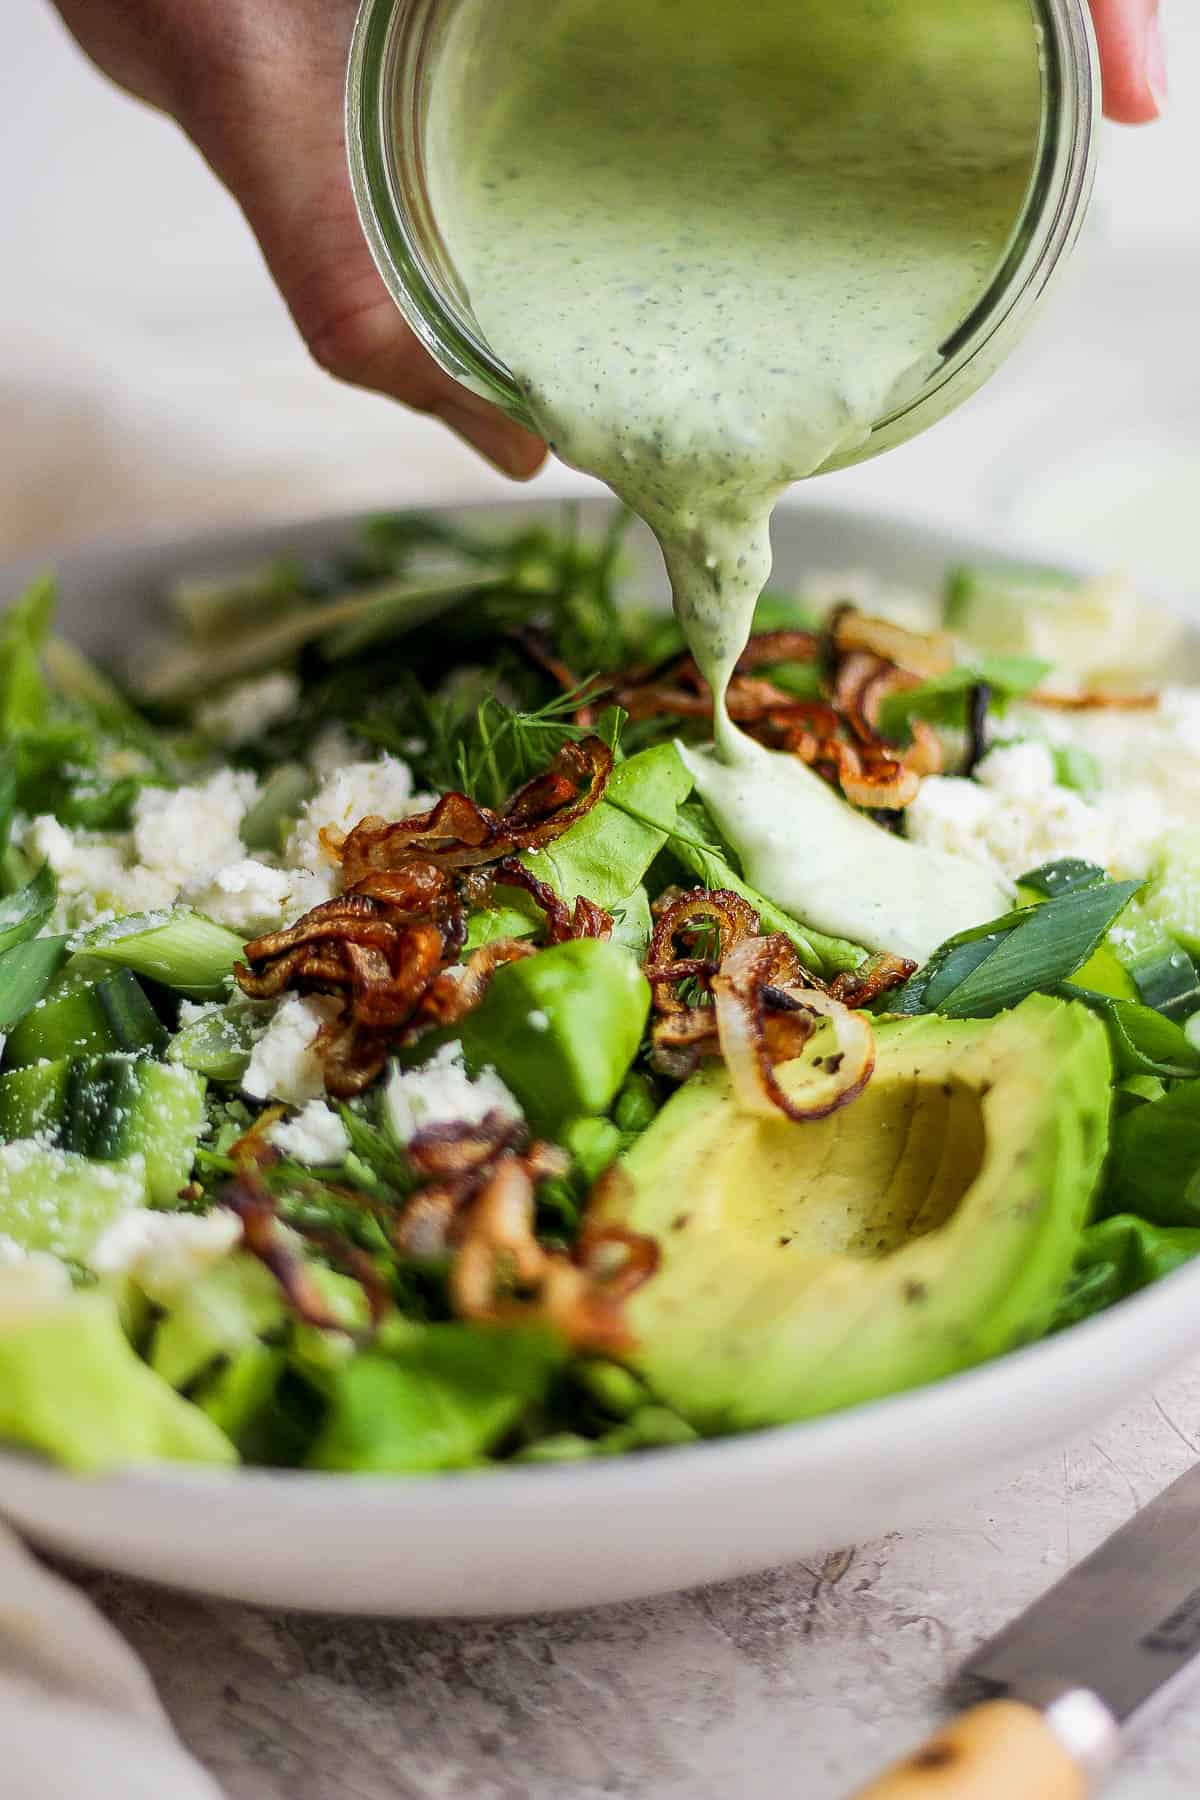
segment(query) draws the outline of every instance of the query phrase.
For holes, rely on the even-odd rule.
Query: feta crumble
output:
[[[393,1070],[385,1088],[383,1102],[387,1119],[398,1142],[407,1143],[420,1131],[433,1125],[455,1123],[477,1124],[494,1111],[515,1122],[524,1116],[518,1103],[494,1069],[486,1068],[473,1080],[465,1068],[460,1044],[450,1043],[442,1046],[428,1063],[419,1068]]]
[[[1102,812],[1056,781],[1052,753],[1043,743],[1023,742],[995,749],[980,763],[975,780],[953,777],[927,777],[905,817],[908,838],[931,849],[961,856],[1013,881],[1051,859],[1074,856],[1107,867],[1111,861],[1112,839],[1110,824]]]
[[[293,714],[299,705],[301,693],[300,683],[294,675],[286,672],[274,672],[255,679],[243,681],[200,707],[196,715],[196,723],[206,735],[230,748],[239,747],[260,737],[274,725]]]
[[[377,816],[393,822],[430,807],[433,798],[414,794],[411,771],[399,759],[386,755],[375,761],[353,761],[332,771],[315,796],[307,802],[285,848],[284,860],[292,867],[317,871],[329,868],[333,862],[320,842],[320,831],[327,828],[347,833],[365,817]]]
[[[196,910],[218,923],[255,935],[279,929],[289,917],[293,903],[294,878],[291,873],[274,868],[258,860],[243,857],[218,869],[204,880],[184,889],[184,897]]]
[[[35,861],[47,863],[57,878],[60,902],[51,924],[54,930],[89,920],[111,910],[126,912],[169,905],[178,891],[175,882],[154,872],[132,867],[121,840],[111,841],[67,830],[51,815],[37,815],[30,823],[23,843]]]
[[[339,1002],[332,998],[289,994],[283,999],[254,1047],[242,1084],[246,1094],[255,1099],[273,1098],[298,1107],[325,1095],[323,1067],[312,1046],[319,1031],[339,1010]]]
[[[267,1130],[267,1140],[285,1155],[299,1162],[318,1167],[326,1167],[341,1164],[350,1149],[350,1138],[341,1119],[323,1100],[312,1100],[291,1118],[278,1121]]]
[[[205,1216],[137,1210],[118,1219],[101,1234],[87,1259],[92,1272],[102,1278],[130,1276],[149,1298],[164,1302],[233,1251],[241,1239],[241,1224],[234,1213],[219,1207]]]
[[[241,821],[257,796],[258,782],[253,773],[223,768],[204,782],[175,789],[145,788],[135,801],[133,821],[133,850],[138,863],[174,884],[175,892],[209,877],[213,872],[245,855],[240,837]]]

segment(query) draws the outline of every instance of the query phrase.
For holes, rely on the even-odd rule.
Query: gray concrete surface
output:
[[[822,1561],[684,1595],[568,1616],[485,1623],[343,1621],[194,1600],[109,1577],[84,1574],[82,1582],[147,1661],[181,1733],[235,1800],[724,1800],[842,1800],[859,1780],[919,1737],[936,1717],[940,1690],[969,1651],[1200,1455],[1200,1367],[1193,1367],[1093,1435],[919,1530],[832,1552]],[[1192,1800],[1200,1790],[1200,1683],[1131,1755],[1111,1790],[1112,1800]]]

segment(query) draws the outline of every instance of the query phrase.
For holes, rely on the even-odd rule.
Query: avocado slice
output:
[[[629,1182],[606,1203],[603,1217],[657,1237],[663,1255],[659,1272],[630,1302],[629,1319],[638,1346],[630,1360],[660,1398],[705,1432],[745,1429],[814,1416],[940,1378],[1041,1335],[1070,1272],[1106,1149],[1111,1071],[1107,1034],[1084,1007],[1034,995],[1011,1012],[983,1021],[922,1017],[879,1022],[877,1071],[862,1097],[829,1119],[802,1125],[740,1113],[723,1066],[708,1066],[679,1090],[623,1161]],[[780,1071],[785,1087],[799,1076],[799,1063]]]

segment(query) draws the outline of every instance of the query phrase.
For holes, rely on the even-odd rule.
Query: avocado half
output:
[[[603,1214],[659,1239],[661,1269],[630,1303],[629,1318],[638,1346],[631,1359],[662,1399],[705,1432],[745,1429],[818,1415],[943,1377],[1041,1335],[1069,1273],[1106,1150],[1112,1076],[1107,1036],[1100,1021],[1080,1006],[1035,995],[1010,1012],[983,1022],[924,1017],[879,1022],[877,1072],[861,1097],[827,1120],[800,1125],[739,1112],[722,1066],[707,1067],[681,1088],[624,1160],[629,1181]],[[785,1087],[799,1079],[799,1064],[780,1070]]]

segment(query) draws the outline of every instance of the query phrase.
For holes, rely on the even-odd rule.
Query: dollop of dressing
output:
[[[839,934],[849,931],[844,888],[822,900],[810,826],[845,832],[860,858],[843,876],[882,902],[862,910],[860,942],[898,949],[898,919],[929,949],[950,931],[1003,911],[1005,895],[956,858],[931,875],[926,856],[852,814],[795,761],[755,749],[728,720],[723,695],[771,567],[769,517],[783,489],[864,442],[873,426],[921,388],[1000,265],[1028,193],[1041,118],[1039,47],[1027,0],[558,0],[462,0],[441,41],[430,97],[426,148],[434,214],[485,337],[513,372],[537,425],[563,459],[604,479],[651,527],[662,545],[680,621],[716,696],[716,757],[695,761],[697,781],[756,884],[815,924],[835,899]]]

